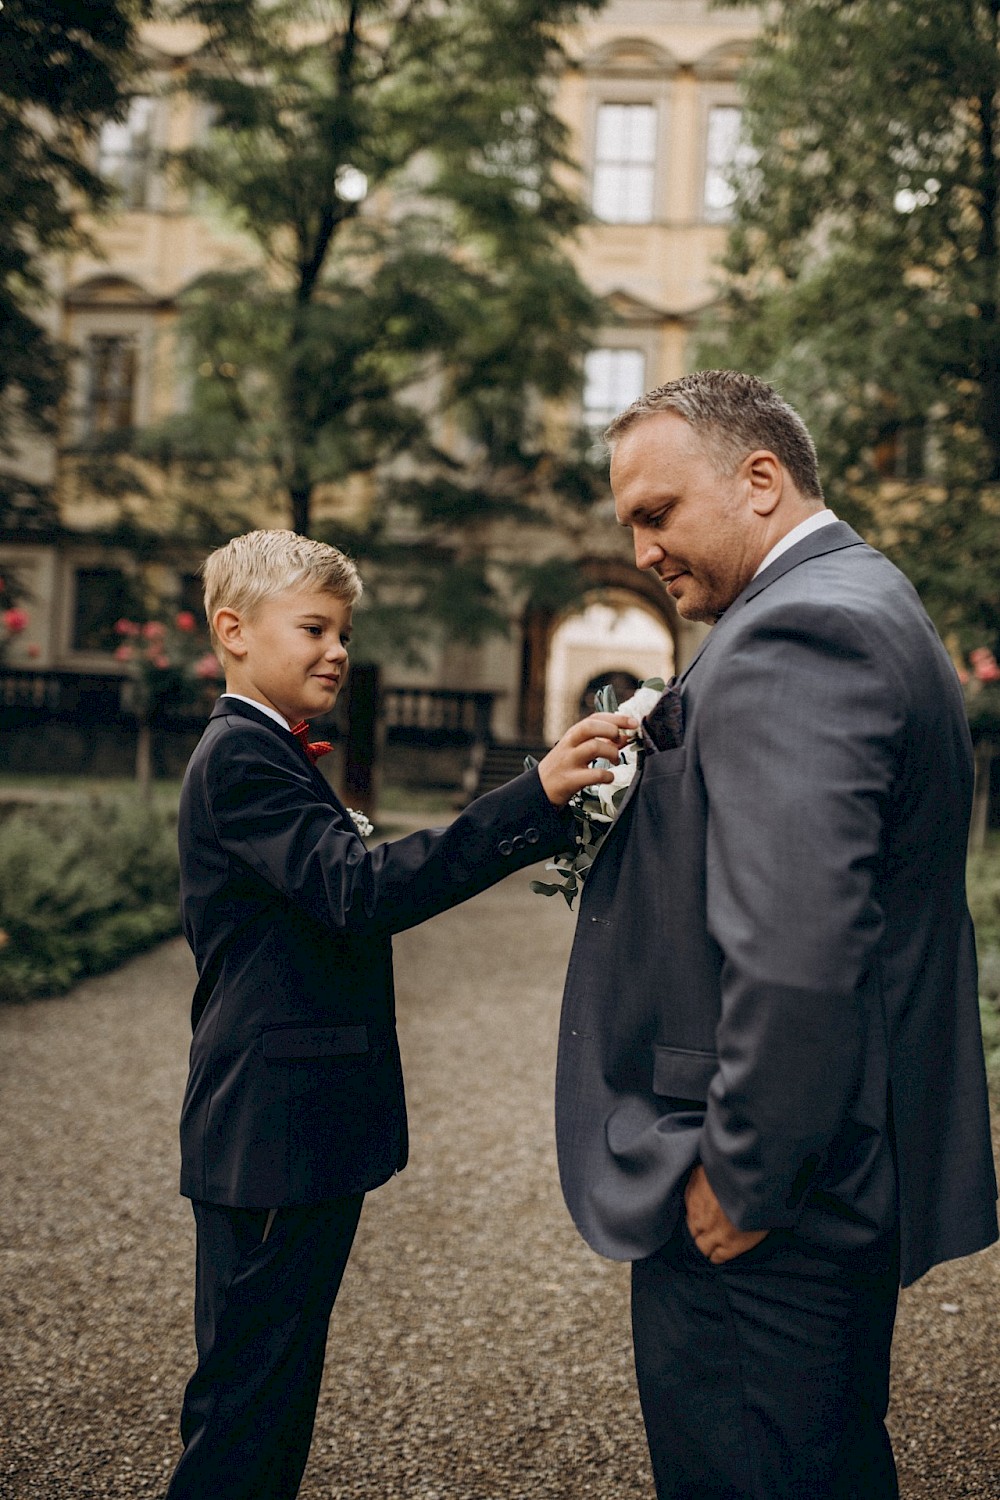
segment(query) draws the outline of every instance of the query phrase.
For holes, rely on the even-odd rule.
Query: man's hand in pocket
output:
[[[718,1265],[735,1258],[757,1245],[766,1238],[768,1231],[742,1231],[736,1228],[729,1219],[714,1192],[702,1165],[697,1164],[691,1174],[685,1190],[685,1206],[688,1229],[699,1251],[714,1264]]]

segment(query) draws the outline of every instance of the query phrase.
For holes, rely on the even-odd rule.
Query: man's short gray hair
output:
[[[801,417],[771,386],[751,375],[732,370],[709,370],[692,373],[647,392],[618,415],[607,428],[603,438],[612,451],[623,435],[643,419],[664,412],[675,412],[706,439],[706,450],[721,472],[733,473],[748,454],[760,448],[772,452],[786,468],[802,497],[823,500],[815,445]]]

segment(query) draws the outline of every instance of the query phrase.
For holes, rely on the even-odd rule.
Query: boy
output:
[[[259,531],[232,539],[203,565],[206,612],[227,683],[185,775],[179,814],[182,922],[198,968],[189,1077],[181,1118],[181,1192],[192,1199],[197,1233],[195,1325],[199,1364],[186,1390],[181,1420],[184,1448],[166,1500],[290,1500],[298,1491],[311,1439],[329,1319],[366,1193],[404,1167],[407,1151],[405,1107],[394,1019],[391,935],[461,902],[530,862],[551,856],[570,842],[565,804],[580,787],[612,776],[589,766],[597,756],[617,761],[628,718],[596,714],[570,730],[536,769],[473,803],[450,825],[366,850],[346,810],[312,762],[302,720],[331,710],[346,676],[352,609],[362,590],[354,564],[336,549],[286,531]]]

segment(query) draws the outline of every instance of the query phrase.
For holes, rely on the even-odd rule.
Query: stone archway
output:
[[[616,682],[620,701],[629,696],[633,686],[650,677],[670,678],[674,671],[675,648],[672,635],[660,617],[632,592],[605,589],[585,595],[583,607],[563,615],[555,624],[549,640],[543,732],[545,743],[553,743],[589,706],[585,701],[595,686]]]
[[[657,579],[637,571],[634,566],[612,559],[591,559],[581,566],[588,587],[570,610],[554,611],[533,606],[527,610],[523,622],[521,690],[519,709],[519,732],[524,741],[540,745],[549,741],[548,731],[558,718],[575,711],[580,691],[597,672],[621,670],[636,676],[661,675],[664,670],[671,672],[678,658],[679,624],[674,606]],[[562,671],[562,681],[550,682],[553,646],[559,647],[559,636],[569,622],[595,607],[610,609],[621,617],[634,610],[659,630],[662,646],[658,657],[653,645],[648,656],[627,647],[622,651],[587,650],[586,630],[582,631],[578,670]],[[554,705],[557,693],[567,698],[561,715]],[[590,644],[600,649],[600,634]],[[571,706],[569,696],[576,690],[576,698]],[[591,617],[600,631],[601,620]],[[609,648],[619,644],[608,639]]]

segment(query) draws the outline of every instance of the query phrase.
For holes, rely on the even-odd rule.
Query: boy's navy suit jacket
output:
[[[391,936],[461,902],[513,871],[565,848],[572,838],[565,813],[549,804],[535,770],[473,803],[446,829],[423,831],[367,851],[342,803],[288,732],[246,703],[221,697],[186,772],[179,811],[182,918],[200,976],[193,1003],[190,1072],[181,1118],[181,1192],[188,1197],[241,1208],[310,1203],[375,1187],[404,1165],[407,1154],[406,1117],[394,1011]]]
[[[788,1229],[837,1255],[899,1228],[904,1284],[938,1261],[979,1250],[997,1238],[996,1200],[972,931],[963,885],[972,782],[971,745],[957,676],[910,583],[842,522],[802,538],[756,577],[725,613],[680,681],[685,723],[683,743],[648,755],[585,883],[565,993],[558,1062],[556,1112],[561,1179],[580,1232],[600,1253],[621,1260],[647,1257],[666,1242],[683,1207],[683,1184],[698,1159],[729,1217],[740,1229]]]

